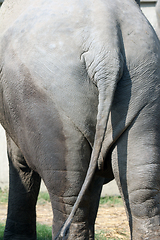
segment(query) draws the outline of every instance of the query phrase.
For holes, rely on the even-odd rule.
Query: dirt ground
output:
[[[96,232],[101,232],[105,235],[106,239],[119,239],[128,240],[129,238],[129,229],[124,207],[120,206],[114,206],[110,207],[106,204],[99,206],[99,209],[96,221],[96,227],[95,225]],[[52,223],[52,212],[50,203],[47,203],[43,204],[38,204],[37,207],[37,222],[43,224],[50,225],[51,227]],[[5,204],[0,204],[0,223],[4,223],[6,219],[7,205]]]

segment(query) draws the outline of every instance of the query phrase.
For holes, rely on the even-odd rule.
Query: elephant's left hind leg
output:
[[[6,225],[4,235],[4,240],[36,240],[36,204],[40,186],[40,176],[35,172],[29,168],[20,150],[12,140],[7,136],[7,143],[9,163],[9,173],[10,177],[9,184],[9,192],[8,211]]]

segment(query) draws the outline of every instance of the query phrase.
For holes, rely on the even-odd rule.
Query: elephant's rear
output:
[[[89,164],[96,131],[97,113],[102,112],[98,119],[101,124],[101,118],[106,120],[105,126],[99,125],[99,130],[104,129],[105,136],[97,135],[104,140],[104,144],[99,141],[104,157],[109,148],[117,144],[118,154],[115,164],[114,171],[117,180],[126,200],[130,221],[131,231],[133,226],[133,235],[136,240],[148,232],[142,231],[143,226],[153,233],[147,236],[151,239],[159,235],[159,207],[158,200],[160,187],[159,170],[159,149],[160,77],[160,49],[159,42],[153,31],[141,13],[137,5],[132,1],[109,0],[105,2],[100,0],[94,1],[78,1],[68,0],[67,2],[53,1],[40,2],[35,0],[31,5],[21,12],[15,21],[7,26],[1,37],[1,48],[0,52],[1,76],[1,115],[0,119],[9,134],[21,150],[30,168],[38,172],[44,180],[49,190],[54,211],[54,236],[56,234],[69,214],[83,182]],[[89,190],[87,191],[71,227],[69,239],[94,239],[93,228],[103,179],[95,177]],[[111,106],[111,119],[106,132],[106,127]],[[143,220],[138,233],[139,226],[135,219]],[[94,208],[88,207],[94,199]],[[141,214],[139,207],[143,205]],[[111,139],[108,145],[107,138]]]

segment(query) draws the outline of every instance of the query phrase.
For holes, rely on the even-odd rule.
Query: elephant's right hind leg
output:
[[[29,168],[20,150],[10,138],[11,137],[7,137],[7,143],[9,163],[9,176],[10,174],[9,192],[8,211],[6,225],[4,235],[4,240],[36,240],[36,204],[40,186],[40,176],[35,172]]]

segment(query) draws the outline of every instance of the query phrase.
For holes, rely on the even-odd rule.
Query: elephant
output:
[[[36,240],[36,203],[42,178],[50,195],[53,215],[52,239],[61,239],[94,240],[94,227],[102,186],[115,178],[125,205],[131,233],[131,239],[135,240],[146,239],[160,239],[160,233],[160,129],[160,42],[152,27],[142,13],[135,0],[66,0],[15,0],[5,0],[0,10],[0,121],[6,132],[9,164],[9,192],[8,211],[4,236],[4,240]]]

